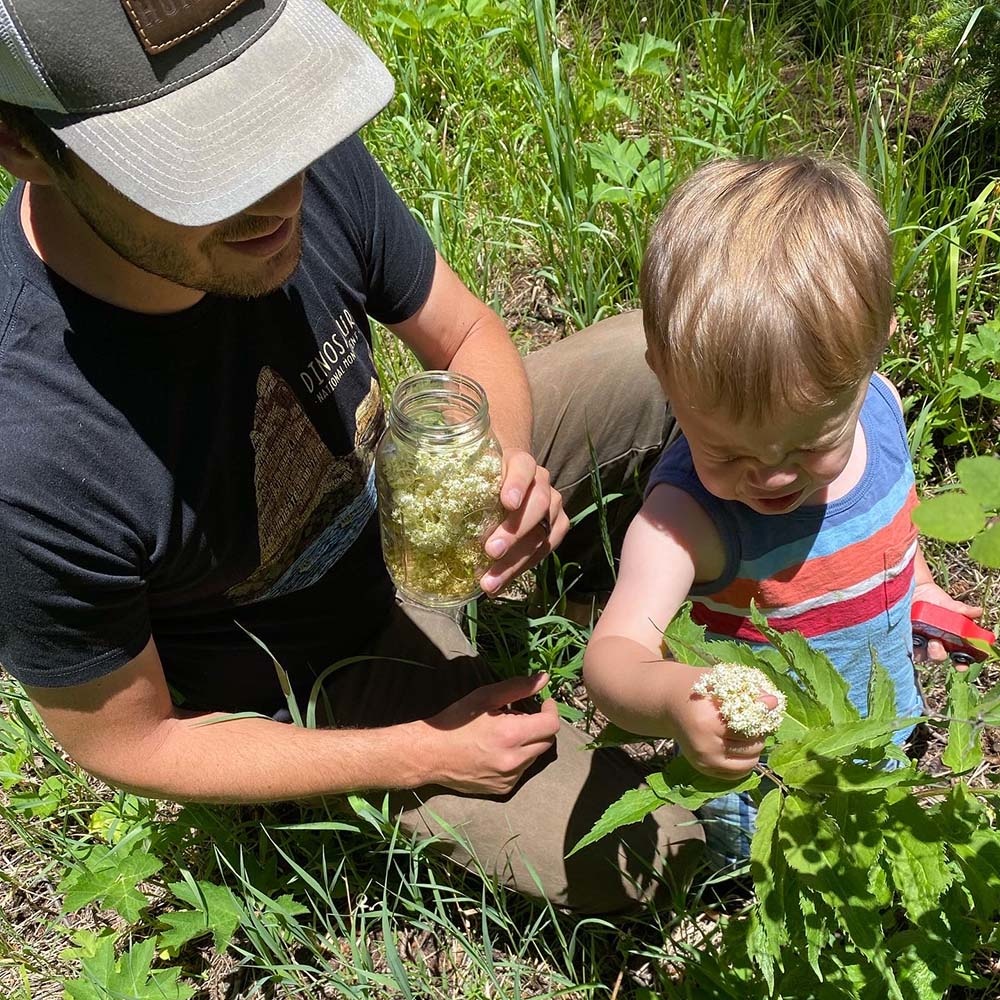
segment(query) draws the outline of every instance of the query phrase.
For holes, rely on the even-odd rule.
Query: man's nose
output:
[[[299,210],[302,203],[304,180],[304,173],[299,173],[274,190],[245,210],[245,215],[293,217]]]

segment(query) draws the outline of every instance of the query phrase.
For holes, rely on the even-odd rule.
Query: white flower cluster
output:
[[[420,449],[398,447],[385,452],[382,471],[388,490],[383,515],[386,562],[398,585],[444,600],[459,600],[476,594],[478,578],[487,562],[482,546],[486,536],[503,518],[499,498],[501,482],[501,458],[489,440],[470,446],[439,446]]]
[[[713,698],[722,717],[730,729],[748,738],[760,738],[776,731],[784,718],[786,700],[783,694],[773,690],[770,682],[764,673],[757,668],[737,663],[719,663],[710,671],[697,680],[692,689],[695,693]],[[761,693],[771,694],[777,701],[777,706],[769,709],[760,699]]]

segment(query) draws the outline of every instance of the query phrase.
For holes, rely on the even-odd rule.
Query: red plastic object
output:
[[[911,614],[914,636],[926,640],[931,638],[938,639],[952,658],[959,657],[968,661],[983,661],[989,656],[989,648],[997,642],[995,633],[981,627],[965,616],[942,608],[928,602],[915,602],[912,606]]]

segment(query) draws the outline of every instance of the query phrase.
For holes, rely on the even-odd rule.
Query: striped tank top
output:
[[[663,482],[684,490],[701,504],[719,531],[726,557],[725,568],[718,580],[694,585],[690,593],[693,620],[705,626],[709,638],[738,639],[756,645],[765,641],[748,617],[752,599],[776,630],[801,632],[814,648],[824,652],[849,683],[852,701],[866,715],[872,650],[895,682],[899,715],[921,714],[922,703],[913,666],[911,615],[917,532],[910,515],[917,501],[904,424],[896,399],[882,380],[873,375],[859,418],[867,445],[867,464],[860,481],[847,495],[826,505],[803,506],[787,514],[763,515],[738,502],[718,500],[704,488],[697,477],[686,440],[681,436],[665,450],[652,474],[646,491]]]

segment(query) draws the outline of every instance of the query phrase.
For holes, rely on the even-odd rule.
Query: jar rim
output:
[[[489,428],[489,406],[485,391],[478,382],[464,374],[442,370],[426,370],[409,376],[401,380],[394,389],[390,402],[389,421],[394,430],[411,439],[418,439],[421,443],[450,444],[463,439],[473,439],[486,433]],[[429,424],[416,419],[408,411],[418,404],[445,403],[465,410],[468,414],[466,418],[443,424]]]

